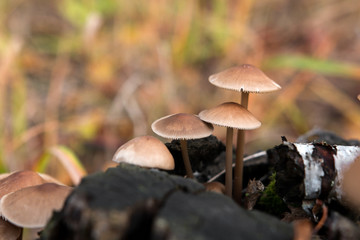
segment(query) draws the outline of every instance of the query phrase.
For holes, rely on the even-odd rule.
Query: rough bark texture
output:
[[[342,194],[341,183],[344,172],[350,165],[360,155],[360,148],[356,146],[344,146],[330,145],[323,143],[301,144],[295,144],[288,142],[284,142],[280,145],[267,151],[270,162],[275,162],[276,180],[276,190],[279,196],[283,198],[285,202],[297,205],[304,204],[303,200],[313,200],[317,199],[324,200],[328,203],[333,199],[342,203]]]
[[[121,163],[117,168],[113,168],[104,173],[87,176],[68,198],[62,210],[54,215],[41,235],[41,239],[165,239],[248,239],[292,239],[293,230],[291,225],[281,222],[275,218],[263,213],[256,211],[249,212],[241,208],[231,199],[223,195],[204,191],[203,185],[193,180],[186,179],[161,172],[157,172]]]
[[[302,162],[302,158],[297,151],[297,149],[290,144],[282,144],[272,149],[268,149],[267,153],[269,160],[275,164],[276,178],[276,191],[279,196],[283,198],[285,202],[289,202],[296,205],[301,205],[304,195],[304,186],[303,182],[304,178],[304,169],[302,164],[298,164],[298,162]]]
[[[209,137],[187,141],[189,157],[194,174],[198,180],[202,182],[206,181],[212,176],[221,171],[225,166],[225,162],[217,158],[225,149],[225,145],[214,136],[209,136]],[[169,171],[169,173],[183,176],[186,175],[186,172],[181,153],[180,140],[174,140],[170,143],[166,143],[166,145],[173,156],[175,161],[175,166],[176,166],[174,171]]]

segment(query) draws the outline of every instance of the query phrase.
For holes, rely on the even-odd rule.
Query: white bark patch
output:
[[[295,145],[297,149],[303,160],[305,173],[304,181],[305,191],[305,195],[304,199],[314,199],[318,197],[320,195],[321,191],[321,187],[322,177],[324,176],[324,172],[321,165],[323,161],[322,159],[316,159],[312,157],[313,149],[314,151],[314,146],[309,144],[300,144],[296,143],[293,145]]]
[[[316,199],[320,195],[321,191],[321,184],[324,173],[323,169],[321,165],[323,163],[323,159],[319,158],[314,158],[312,154],[314,150],[314,146],[311,144],[304,144],[294,143],[297,149],[303,160],[305,172],[304,182],[305,190],[305,195],[304,199]],[[334,187],[332,192],[335,192],[336,198],[340,201],[343,194],[342,189],[342,182],[344,173],[347,171],[356,158],[360,156],[360,147],[356,146],[333,146],[337,153],[333,155],[335,167],[336,176],[334,180]]]

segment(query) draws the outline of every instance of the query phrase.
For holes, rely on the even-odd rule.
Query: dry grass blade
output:
[[[53,155],[55,155],[65,168],[69,174],[74,184],[77,185],[80,183],[81,178],[87,175],[85,168],[82,165],[80,161],[76,156],[69,148],[62,146],[55,146],[51,148],[50,148],[49,152]]]

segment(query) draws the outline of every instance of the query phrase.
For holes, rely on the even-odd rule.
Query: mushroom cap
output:
[[[11,173],[1,173],[0,176],[0,180],[1,180],[9,176]]]
[[[157,134],[162,137],[170,139],[184,139],[186,140],[191,139],[195,139],[207,137],[212,134],[213,130],[213,126],[210,124],[203,121],[197,116],[193,114],[181,113],[177,113],[179,114],[175,114],[163,117],[155,121],[151,126],[152,130]]]
[[[8,194],[3,197],[0,202],[0,206],[2,210],[2,214],[5,218],[16,226],[28,228],[39,228],[44,227],[51,216],[53,211],[61,209],[66,198],[70,193],[72,189],[71,187],[60,185],[53,183],[44,183],[44,184],[23,188],[17,191]]]
[[[175,166],[173,157],[166,146],[162,142],[156,138],[151,136],[142,136],[133,139],[124,144],[120,147],[118,149],[114,155],[112,160],[119,163],[123,162],[149,168],[156,168],[168,170],[172,170]]]
[[[0,219],[0,238],[1,240],[10,239],[19,239],[20,235],[21,235],[22,229],[1,218]]]
[[[264,74],[261,70],[254,66],[249,64],[244,64],[239,66],[230,68],[218,73],[211,75],[209,78],[210,83],[218,87],[232,90],[239,91],[254,93],[263,93],[275,91],[281,89],[280,85],[279,85]]]
[[[255,129],[261,126],[261,122],[256,119],[250,112],[239,104],[234,102],[227,102],[219,105],[213,108],[206,110],[204,110],[199,113],[199,117],[204,121],[220,126],[234,128],[238,129],[247,130]]]
[[[6,177],[0,180],[0,199],[5,195],[11,192],[13,192],[25,187],[42,184],[47,182],[37,173],[32,171],[25,170],[23,171],[17,171],[10,174]]]

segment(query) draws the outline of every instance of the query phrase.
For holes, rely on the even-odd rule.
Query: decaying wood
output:
[[[203,185],[193,180],[180,177],[157,171],[153,171],[126,164],[122,164],[116,168],[112,168],[105,172],[86,177],[68,198],[61,212],[55,214],[41,235],[41,239],[150,239],[154,240],[159,239],[163,240],[170,239],[214,239],[293,239],[293,228],[291,224],[284,223],[273,217],[255,210],[250,212],[238,206],[232,199],[221,194],[206,192]]]
[[[250,180],[246,189],[244,190],[246,191],[245,196],[244,203],[244,207],[249,210],[252,210],[265,188],[261,181],[257,180],[253,179],[255,180]]]
[[[280,145],[267,151],[269,159],[269,161],[275,162],[276,178],[276,186],[278,194],[288,203],[302,204],[304,209],[311,210],[312,204],[308,205],[310,200],[320,199],[326,201],[334,199],[341,203],[343,194],[342,187],[342,181],[344,173],[360,154],[360,148],[356,146],[343,146],[331,145],[320,143],[305,144],[285,142]]]

